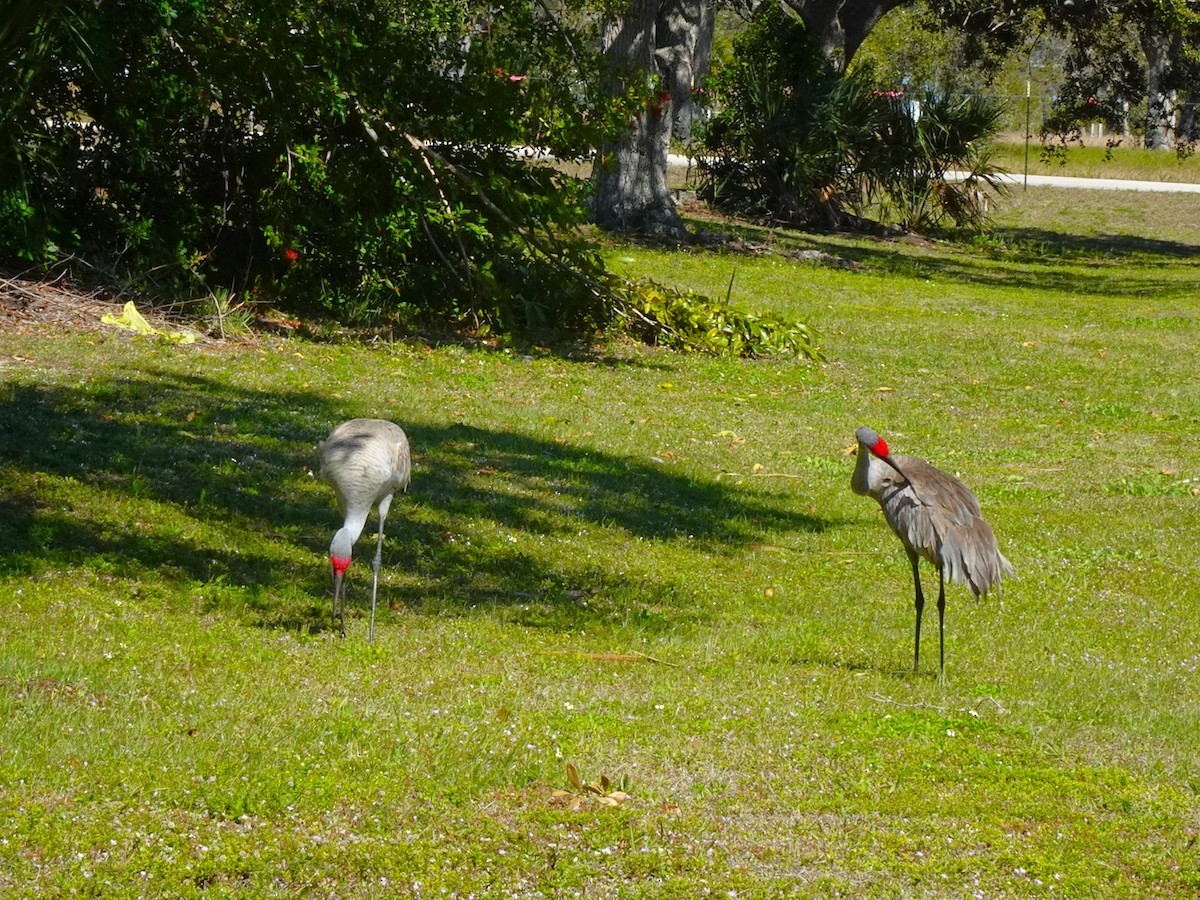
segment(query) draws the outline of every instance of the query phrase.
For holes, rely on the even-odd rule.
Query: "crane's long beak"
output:
[[[907,483],[911,484],[911,481],[899,466],[890,456],[878,457],[896,471]]]

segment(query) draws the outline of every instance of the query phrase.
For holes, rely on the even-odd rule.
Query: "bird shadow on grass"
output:
[[[326,548],[339,521],[331,491],[313,477],[316,446],[339,420],[372,413],[305,390],[283,390],[158,369],[67,386],[11,382],[0,387],[0,577],[31,577],[82,566],[131,583],[160,582],[159,593],[176,599],[262,626],[315,631],[331,628]],[[555,626],[594,619],[598,608],[583,601],[588,594],[620,595],[639,605],[649,628],[689,614],[674,598],[682,572],[633,579],[615,570],[615,560],[589,554],[586,532],[605,529],[635,542],[675,542],[716,554],[785,531],[820,532],[834,523],[797,510],[796,498],[689,476],[652,460],[606,453],[523,434],[456,423],[403,421],[417,459],[411,493],[393,503],[387,526],[380,603],[438,614],[479,608],[541,604],[529,623]],[[369,575],[374,516],[357,548],[355,598],[360,604]],[[567,544],[579,534],[578,551],[535,552],[547,536]]]

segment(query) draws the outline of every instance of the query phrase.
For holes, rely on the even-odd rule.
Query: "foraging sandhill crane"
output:
[[[345,524],[334,534],[330,547],[330,559],[333,575],[334,624],[340,623],[340,634],[345,637],[344,612],[344,575],[351,562],[353,545],[362,532],[372,506],[378,506],[379,527],[376,551],[372,564],[373,571],[369,642],[373,642],[378,577],[381,566],[384,525],[394,492],[407,490],[411,469],[410,448],[404,431],[392,422],[375,419],[356,418],[338,425],[318,449],[320,461],[320,477],[333,486]]]
[[[999,592],[1002,577],[1015,575],[1012,566],[1000,552],[993,531],[982,516],[977,498],[962,482],[917,457],[890,454],[886,443],[872,428],[860,427],[857,431],[857,460],[850,484],[854,493],[872,497],[880,504],[888,524],[903,543],[911,563],[915,590],[916,623],[915,628],[914,673],[918,672],[922,612],[924,603],[918,567],[920,557],[935,565],[939,575],[939,670],[944,672],[944,632],[945,582],[947,574],[951,581],[967,585],[977,600],[995,586]]]

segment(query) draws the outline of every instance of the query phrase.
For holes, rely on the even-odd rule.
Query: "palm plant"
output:
[[[1000,108],[987,98],[922,95],[917,103],[906,93],[872,91],[870,70],[836,71],[807,39],[802,26],[770,8],[758,17],[737,45],[738,57],[717,79],[722,109],[708,127],[705,137],[709,156],[701,166],[701,193],[710,203],[734,213],[790,224],[863,228],[877,225],[867,216],[908,229],[934,228],[948,220],[959,226],[978,226],[986,215],[989,195],[1001,189],[983,145],[1000,124]]]
[[[985,221],[991,196],[1003,190],[985,143],[999,127],[1002,110],[994,100],[975,95],[943,96],[926,91],[916,101],[908,95],[880,96],[882,127],[861,165],[862,189],[859,195],[860,210],[873,209],[883,218],[910,230],[924,230],[941,226],[948,219],[958,227],[978,227]]]

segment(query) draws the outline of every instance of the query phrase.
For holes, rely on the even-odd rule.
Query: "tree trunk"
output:
[[[646,103],[629,118],[627,134],[601,147],[593,171],[594,191],[592,218],[603,227],[617,231],[647,234],[682,241],[687,235],[667,182],[667,157],[672,130],[674,98],[677,90],[690,92],[698,49],[705,43],[696,35],[705,19],[711,22],[710,0],[633,0],[627,14],[609,23],[604,39],[607,90],[614,96],[620,96],[629,78],[643,79],[649,91]]]
[[[1147,112],[1145,142],[1147,149],[1170,149],[1174,146],[1175,126],[1175,93],[1171,85],[1173,63],[1181,48],[1179,39],[1146,26],[1140,36],[1147,63]]]
[[[710,66],[716,12],[709,0],[682,0],[669,5],[659,19],[659,48],[657,55],[660,68],[666,73],[666,81],[672,94],[671,107],[672,132],[675,138],[690,148],[693,138],[693,126],[702,113],[703,106],[696,102],[695,91],[703,86],[703,80]]]
[[[874,27],[887,12],[912,0],[784,0],[785,4],[799,15],[810,35],[818,39],[824,56],[840,72],[844,72],[858,49]]]
[[[1179,118],[1178,122],[1177,135],[1178,140],[1193,145],[1200,137],[1200,124],[1197,117],[1197,103],[1193,101],[1180,104],[1178,112]]]

